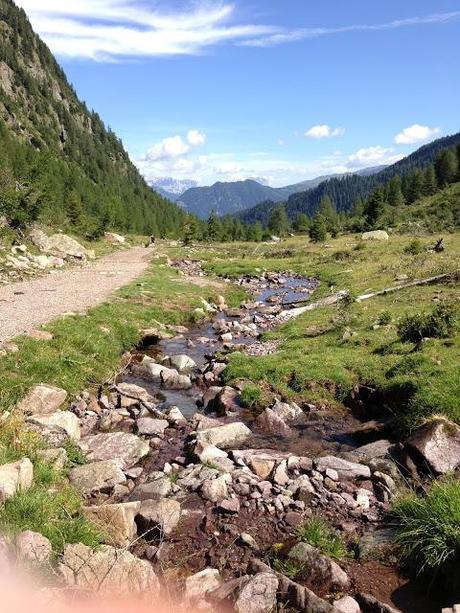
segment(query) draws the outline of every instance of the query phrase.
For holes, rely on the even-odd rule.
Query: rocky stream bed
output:
[[[239,388],[223,384],[227,354],[244,350],[254,356],[277,351],[277,343],[259,341],[260,334],[281,324],[280,312],[308,299],[318,285],[317,280],[290,275],[272,274],[238,281],[252,293],[254,299],[237,309],[227,307],[222,297],[215,305],[203,304],[212,318],[194,328],[167,326],[144,330],[142,344],[124,360],[127,366],[107,394],[80,396],[68,412],[57,411],[65,399],[54,387],[38,386],[25,401],[29,427],[43,434],[51,447],[42,454],[57,465],[66,460],[61,443],[72,437],[86,454],[86,464],[72,468],[69,479],[86,499],[85,515],[103,528],[107,544],[95,552],[80,544],[67,545],[59,561],[59,577],[70,588],[166,592],[185,610],[255,612],[284,611],[374,613],[439,611],[438,603],[430,601],[420,587],[399,573],[391,542],[393,529],[388,519],[389,503],[403,477],[417,471],[413,456],[421,453],[416,441],[405,445],[382,437],[384,422],[361,423],[348,408],[332,413],[307,401],[296,404],[276,396],[264,410],[252,411],[242,406]],[[311,516],[325,519],[342,535],[350,555],[337,562],[303,540],[300,529]]]

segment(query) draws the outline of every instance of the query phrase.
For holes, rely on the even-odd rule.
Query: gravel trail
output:
[[[0,287],[0,341],[4,341],[26,332],[67,312],[83,312],[95,305],[104,301],[117,289],[129,283],[142,273],[148,265],[153,252],[150,248],[135,247],[130,249],[110,254],[83,266],[60,272],[45,275],[32,280],[24,281]]]

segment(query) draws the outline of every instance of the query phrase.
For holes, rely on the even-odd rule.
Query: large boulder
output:
[[[122,245],[126,243],[126,238],[123,236],[119,234],[112,232],[105,232],[104,235],[105,240],[109,243],[112,244],[118,245]]]
[[[169,364],[172,368],[176,369],[179,373],[188,373],[196,367],[196,364],[194,360],[188,356],[184,354],[176,355],[168,357]]]
[[[201,496],[206,500],[213,502],[217,502],[227,498],[228,494],[228,490],[227,486],[229,481],[231,482],[231,478],[229,474],[225,474],[215,479],[210,479],[204,480],[201,489]]]
[[[139,434],[143,435],[152,436],[157,436],[162,437],[166,428],[168,428],[169,424],[167,420],[150,417],[142,417],[137,420],[136,424]]]
[[[145,388],[131,383],[122,382],[116,385],[115,391],[120,397],[120,404],[122,408],[129,407],[140,402],[149,404],[154,403],[154,398]]]
[[[42,426],[46,429],[53,428],[60,428],[64,430],[70,439],[75,440],[79,440],[81,436],[81,427],[79,418],[75,414],[68,411],[56,411],[56,412],[44,415],[33,415],[27,419],[27,422],[40,426]]]
[[[108,491],[116,485],[125,483],[127,479],[125,475],[121,469],[119,460],[114,459],[91,463],[76,467],[71,470],[69,476],[71,484],[81,493],[88,496],[90,494],[102,491]]]
[[[460,464],[460,428],[455,424],[443,418],[435,418],[419,427],[414,433],[406,442],[406,446],[420,458],[432,472],[439,474],[443,474],[456,469]]]
[[[99,506],[84,507],[82,511],[84,516],[99,527],[103,535],[105,535],[107,544],[115,546],[126,547],[132,543],[136,535],[137,530],[135,522],[135,517],[141,505],[141,502],[128,502],[124,503],[107,504]]]
[[[139,559],[125,549],[119,549],[106,545],[94,550],[78,542],[66,546],[59,565],[59,572],[67,586],[91,591],[95,591],[112,596],[116,594],[132,594],[147,593],[154,597],[159,593],[159,582],[149,562]]]
[[[180,503],[175,500],[165,498],[160,500],[147,500],[142,502],[136,518],[139,535],[147,535],[152,532],[161,535],[170,535],[174,530],[179,522],[181,515],[181,510]]]
[[[326,471],[326,469],[332,469],[336,471],[340,479],[356,479],[358,478],[369,479],[371,475],[371,472],[368,466],[333,456],[326,456],[317,458],[315,463],[317,471]]]
[[[342,590],[346,589],[349,585],[349,579],[346,573],[342,570],[338,564],[323,554],[317,549],[306,543],[300,542],[291,549],[288,555],[289,559],[302,564],[302,571],[308,578],[312,582],[323,587]]]
[[[93,462],[105,460],[118,459],[121,461],[124,468],[130,468],[143,458],[148,455],[150,448],[148,442],[133,434],[122,432],[115,432],[111,433],[101,433],[87,437],[81,440],[79,444],[81,448],[85,453],[88,460]]]
[[[219,572],[217,569],[209,568],[205,568],[205,569],[186,578],[185,583],[185,588],[184,599],[190,603],[204,599],[207,593],[215,590],[220,587],[222,580]]]
[[[271,409],[274,413],[284,421],[288,422],[296,419],[303,415],[302,409],[295,403],[290,403],[292,404],[282,402],[278,399],[276,399]]]
[[[276,595],[279,583],[277,576],[273,573],[269,572],[260,572],[251,577],[241,590],[235,603],[235,611],[238,613],[270,613],[275,610],[276,600]]]
[[[168,496],[172,490],[172,482],[170,478],[163,473],[156,473],[154,478],[150,475],[151,480],[145,483],[141,483],[134,488],[130,494],[129,500],[136,501],[141,501],[153,499],[160,499]]]
[[[87,250],[79,243],[74,239],[64,234],[57,233],[52,235],[48,239],[46,250],[57,254],[61,254],[79,259],[84,259],[89,256]]]
[[[389,240],[389,236],[387,232],[382,230],[373,230],[375,231],[364,232],[361,237],[363,241],[364,240],[370,240],[385,241]]]
[[[61,408],[67,397],[67,392],[63,389],[48,385],[41,384],[34,387],[24,398],[18,405],[19,410],[26,414],[43,415],[52,413]]]
[[[50,540],[39,533],[28,530],[17,535],[15,542],[16,552],[19,560],[34,564],[42,564],[50,560],[52,553],[52,546]]]
[[[29,458],[24,458],[18,461],[0,466],[0,503],[12,497],[18,492],[27,490],[31,487],[33,480],[33,465]]]
[[[157,363],[157,362],[148,356],[144,356],[141,362],[132,366],[133,373],[144,378],[161,385],[167,389],[189,389],[192,385],[190,378],[188,375],[181,374],[176,370]]]
[[[246,425],[241,422],[233,422],[233,423],[197,431],[195,435],[196,441],[203,444],[213,445],[218,448],[223,449],[229,449],[233,447],[238,446],[246,442],[251,436],[251,431]]]
[[[263,412],[258,415],[254,423],[257,430],[264,433],[279,436],[286,437],[291,435],[292,431],[282,417],[281,417],[270,408],[266,408]]]

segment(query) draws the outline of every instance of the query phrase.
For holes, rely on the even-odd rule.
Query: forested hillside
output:
[[[356,203],[368,197],[377,187],[385,185],[389,180],[398,176],[402,178],[407,177],[404,188],[410,191],[411,187],[406,181],[413,181],[415,190],[420,178],[417,173],[433,163],[440,152],[460,143],[460,133],[457,134],[439,139],[422,147],[402,160],[388,167],[376,174],[368,176],[346,175],[342,177],[329,179],[314,189],[291,195],[286,204],[286,212],[290,220],[294,221],[300,213],[307,214],[310,218],[314,217],[319,208],[321,202],[325,197],[329,197],[338,212],[351,212]],[[245,223],[253,223],[258,221],[266,225],[275,206],[276,202],[264,202],[251,209],[240,214],[238,218]]]
[[[176,235],[183,224],[185,216],[182,210],[151,190],[130,160],[120,140],[103,122],[96,112],[90,110],[81,102],[48,48],[33,31],[24,11],[17,8],[11,0],[0,0],[0,215],[6,216],[11,225],[18,226],[37,219],[54,226],[70,226],[91,238],[107,228],[135,232]]]

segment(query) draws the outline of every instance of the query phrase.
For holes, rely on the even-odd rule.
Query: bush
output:
[[[454,578],[454,573],[460,562],[460,482],[452,478],[445,482],[435,482],[427,495],[420,497],[414,494],[408,494],[394,503],[393,513],[399,524],[398,530],[397,541],[401,547],[403,557],[406,562],[420,573],[426,572],[448,581]]]
[[[254,385],[246,385],[242,391],[240,397],[241,403],[244,407],[253,409],[258,407],[261,401],[262,393],[260,388]]]
[[[298,528],[296,534],[301,540],[315,547],[328,556],[335,559],[340,560],[347,556],[347,548],[340,534],[335,531],[326,521],[319,517],[314,517]]]
[[[416,238],[411,241],[411,243],[404,248],[404,252],[411,255],[417,255],[421,253],[425,250],[424,247],[423,243],[417,238]]]
[[[456,311],[452,305],[439,305],[429,314],[421,314],[409,315],[400,321],[397,328],[398,335],[401,341],[419,343],[425,338],[444,338],[450,336],[454,332],[456,325]]]
[[[377,320],[379,325],[387,325],[391,323],[392,321],[392,315],[390,311],[382,311],[379,315]]]

